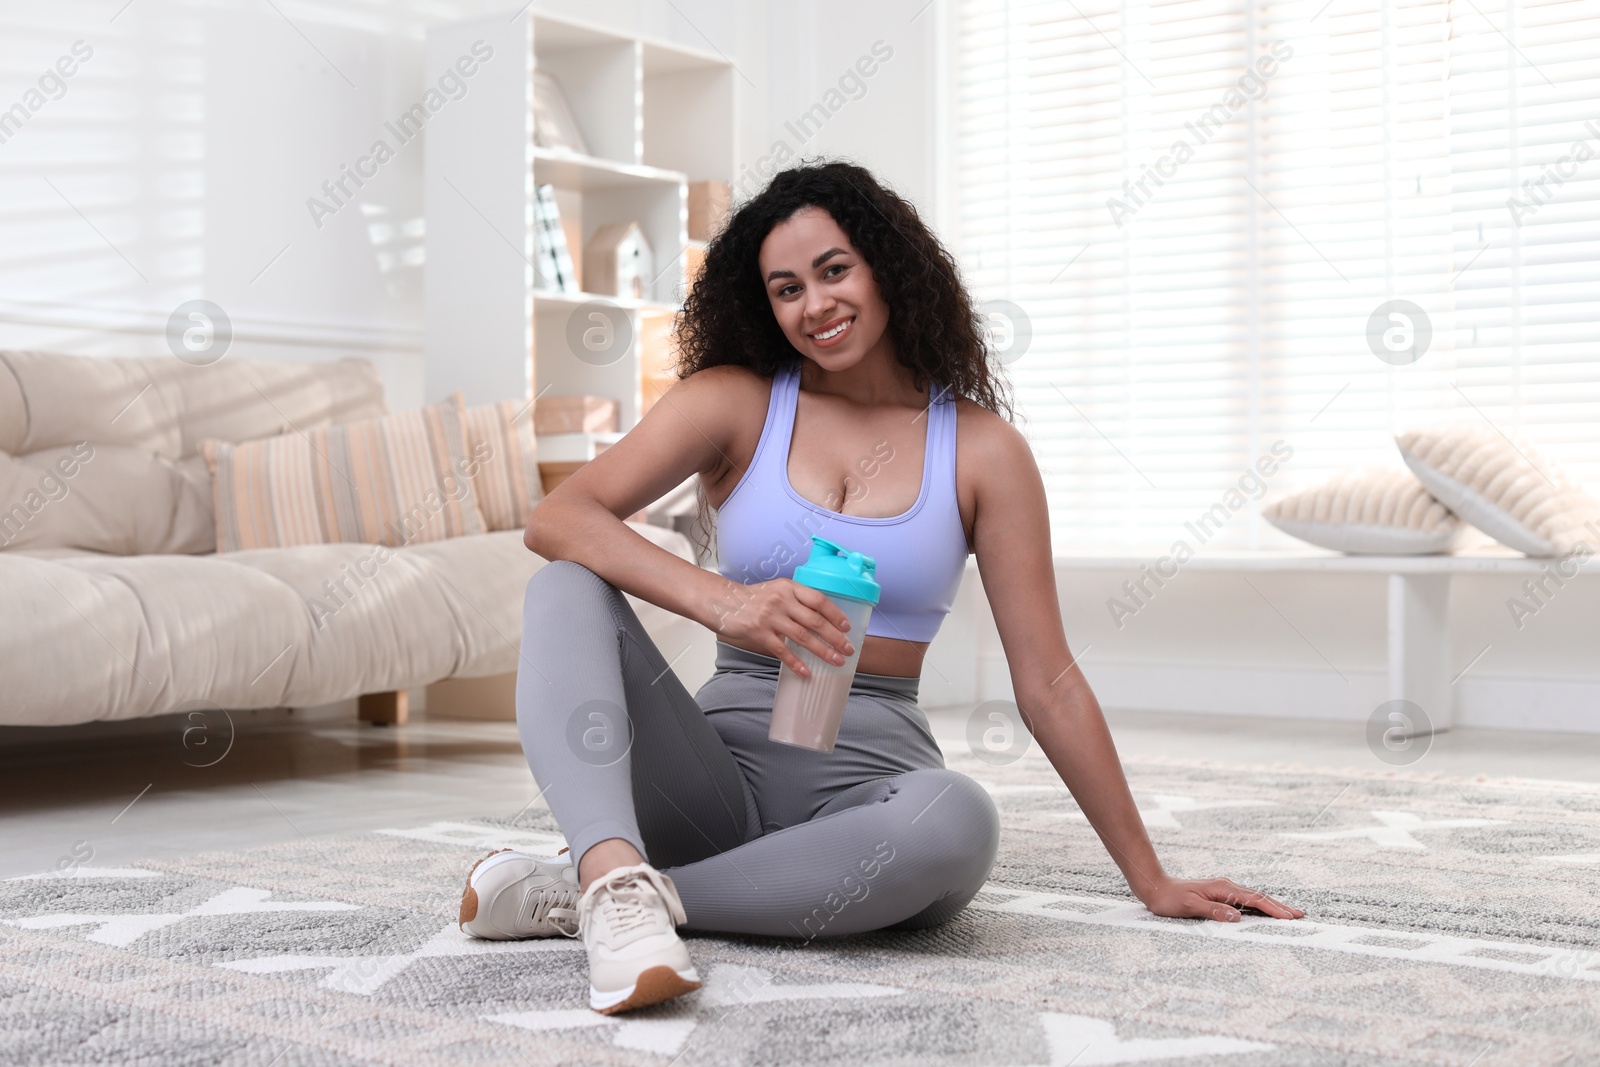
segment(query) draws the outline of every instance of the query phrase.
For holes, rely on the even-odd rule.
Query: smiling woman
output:
[[[721,367],[748,369],[765,395],[749,404],[766,417],[740,425],[712,471],[701,471],[697,530],[706,529],[705,509],[715,505],[719,571],[732,579],[781,547],[788,562],[773,577],[789,577],[807,542],[773,544],[781,532],[802,528],[875,558],[885,594],[864,635],[860,671],[904,677],[920,675],[923,656],[956,595],[972,543],[978,497],[973,479],[958,480],[958,423],[966,427],[969,454],[1010,415],[1003,382],[986,356],[978,317],[950,256],[921,222],[914,207],[852,164],[826,163],[786,171],[743,207],[709,250],[701,282],[687,299],[679,330],[683,378]],[[814,629],[788,634],[748,633],[724,611],[718,636],[729,644],[786,661],[794,657],[785,640],[812,647]],[[874,468],[868,458],[881,443],[905,462]],[[856,477],[864,465],[878,473],[869,487]]]
[[[969,553],[976,554],[1025,721],[1145,906],[1157,914],[1239,920],[1241,906],[1292,919],[1304,913],[1225,879],[1182,881],[1163,872],[1139,817],[1101,711],[1066,643],[1056,593],[1044,488],[1027,442],[1011,424],[1001,382],[954,262],[909,204],[853,164],[824,163],[787,170],[737,211],[714,240],[679,321],[680,378],[635,428],[543,498],[527,522],[526,545],[550,561],[527,585],[516,708],[525,757],[570,847],[575,866],[505,851],[486,858],[469,873],[460,916],[465,932],[489,939],[581,934],[589,954],[592,1007],[606,1014],[654,1003],[698,988],[699,977],[675,928],[790,937],[825,937],[939,925],[959,914],[987,880],[998,846],[998,815],[985,789],[947,767],[916,697],[924,654],[954,599]],[[862,649],[833,750],[824,753],[768,740],[781,667],[809,676],[799,649],[838,666],[856,651]],[[621,519],[697,473],[702,504],[718,507],[718,574],[650,545]],[[791,577],[814,533],[875,559],[881,598],[862,634],[829,596]],[[624,591],[717,631],[716,673],[692,696],[640,625]],[[854,875],[873,856],[887,856],[868,893]]]

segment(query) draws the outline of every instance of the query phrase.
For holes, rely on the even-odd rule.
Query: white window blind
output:
[[[1600,40],[1595,3],[1561,3],[1515,12],[1476,0],[1337,0],[1333,3],[1142,2],[968,3],[958,6],[957,247],[979,299],[1011,301],[1030,320],[1031,344],[1007,364],[1049,494],[1055,551],[1140,546],[1267,547],[1291,543],[1255,518],[1262,499],[1354,466],[1398,466],[1394,431],[1446,418],[1483,419],[1527,434],[1578,478],[1600,478],[1600,356],[1595,312],[1600,291],[1600,161],[1584,165],[1518,227],[1505,202],[1518,185],[1568,152],[1590,118],[1600,127]],[[1409,366],[1380,359],[1368,345],[1369,319],[1389,300],[1413,301],[1433,329],[1429,350]],[[1271,476],[1250,478],[1261,457],[1282,462]]]
[[[1461,275],[1455,284],[1461,391],[1496,422],[1523,427],[1547,455],[1594,490],[1600,481],[1600,162],[1600,2],[1560,2],[1516,5],[1494,0],[1459,0],[1451,6],[1457,28],[1451,58],[1451,146],[1455,249]]]

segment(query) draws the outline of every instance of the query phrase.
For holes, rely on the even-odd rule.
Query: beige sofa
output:
[[[524,585],[546,561],[525,549],[519,529],[400,547],[379,566],[370,544],[336,544],[215,554],[210,478],[197,449],[206,437],[240,441],[380,415],[387,410],[377,370],[365,360],[304,364],[229,359],[201,368],[171,358],[107,359],[0,350],[0,604],[0,725],[55,725],[141,717],[211,706],[232,709],[320,706],[367,694],[398,694],[445,679],[501,679],[465,692],[504,694],[517,666]],[[692,644],[703,661],[715,643],[705,629],[631,596],[630,602],[668,656]],[[695,559],[689,539],[665,526],[631,523],[642,535],[686,559]],[[342,590],[340,611],[317,624],[307,602],[328,596],[328,583]],[[395,708],[381,699],[362,701],[363,717],[394,720]]]

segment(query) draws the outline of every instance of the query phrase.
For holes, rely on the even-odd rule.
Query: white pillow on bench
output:
[[[1340,474],[1323,484],[1277,500],[1263,509],[1262,516],[1278,529],[1308,543],[1348,553],[1394,555],[1444,553],[1456,545],[1463,529],[1460,521],[1413,476],[1405,471],[1368,469]]]
[[[1571,553],[1584,538],[1594,547],[1600,537],[1600,503],[1523,440],[1514,444],[1491,426],[1463,422],[1398,434],[1396,440],[1405,462],[1436,498],[1465,520],[1504,545],[1532,556],[1557,556]]]

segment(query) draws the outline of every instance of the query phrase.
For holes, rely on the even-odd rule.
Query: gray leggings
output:
[[[857,673],[834,751],[826,754],[769,741],[766,733],[781,661],[718,641],[715,674],[691,697],[618,589],[584,566],[552,560],[527,583],[517,694],[518,728],[527,760],[576,862],[590,846],[609,838],[624,838],[675,881],[692,930],[819,939],[879,929],[917,929],[946,922],[974,897],[992,869],[998,845],[998,814],[986,791],[969,777],[948,769],[916,700],[918,678]]]

